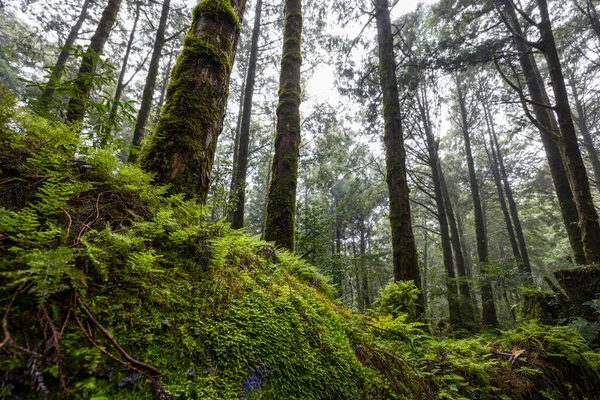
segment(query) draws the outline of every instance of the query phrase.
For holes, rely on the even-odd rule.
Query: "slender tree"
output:
[[[393,37],[391,27],[388,0],[375,0],[375,14],[379,51],[379,57],[380,81],[383,97],[384,141],[386,149],[386,180],[388,185],[390,208],[390,219],[392,238],[393,266],[395,280],[413,281],[417,287],[421,288],[421,280],[419,270],[417,254],[411,219],[409,193],[406,169],[406,155],[402,127],[398,87],[396,79]],[[421,296],[419,314],[424,313],[422,293]]]
[[[285,18],[283,51],[281,63],[279,103],[277,107],[277,124],[275,140],[275,150],[272,168],[270,188],[268,193],[267,212],[265,227],[265,240],[274,241],[277,245],[294,251],[294,228],[300,136],[300,115],[301,89],[300,84],[302,59],[301,55],[302,17],[302,0],[285,0],[284,12]]]
[[[250,133],[250,127],[253,96],[258,55],[258,42],[260,34],[260,30],[262,6],[262,0],[258,0],[256,6],[251,48],[245,87],[244,101],[240,133],[239,137],[238,152],[235,177],[235,185],[233,191],[233,199],[232,228],[237,229],[243,228],[244,223],[244,216],[247,170]]]
[[[462,84],[457,76],[456,84],[462,134],[463,132],[466,159],[469,172],[469,180],[474,210],[478,257],[480,265],[482,278],[481,286],[482,306],[482,317],[483,323],[489,326],[498,326],[498,324],[492,287],[488,274],[489,253],[488,248],[488,243],[482,205],[471,147],[468,116],[466,105],[466,98]]]
[[[240,31],[240,24],[246,5],[246,0],[225,0],[221,1],[203,0],[193,10],[193,20],[184,42],[183,49],[172,72],[164,107],[155,133],[142,154],[141,165],[148,171],[153,172],[157,183],[171,184],[171,191],[182,193],[189,197],[195,197],[202,203],[206,202],[217,141],[222,129],[223,120],[228,94],[229,81]]]
[[[112,130],[115,124],[119,103],[120,100],[125,87],[125,76],[128,67],[128,63],[135,37],[140,14],[141,0],[137,0],[134,15],[134,20],[133,24],[126,47],[117,84],[113,98],[113,102],[109,113],[107,126],[105,128],[101,142],[102,147],[106,146],[110,140]]]
[[[438,178],[440,182],[440,186],[444,200],[444,205],[451,233],[450,238],[454,254],[454,259],[458,277],[459,299],[461,310],[461,316],[463,324],[467,324],[474,321],[477,314],[476,304],[474,298],[471,294],[471,290],[469,282],[469,276],[467,272],[466,264],[461,236],[457,222],[454,213],[452,203],[442,169],[438,158]]]
[[[165,42],[165,35],[170,7],[170,0],[163,0],[163,4],[159,23],[155,38],[151,59],[142,96],[142,98],[133,134],[132,144],[128,159],[128,162],[136,162],[141,143],[145,135],[145,130],[151,111],[154,94],[162,50]]]
[[[438,143],[433,132],[426,90],[422,87],[417,90],[416,98],[427,146],[428,156],[427,160],[432,174],[432,179],[434,190],[434,198],[436,205],[437,217],[440,229],[440,233],[442,249],[443,261],[446,271],[446,285],[450,319],[450,326],[455,327],[462,325],[459,300],[457,296],[457,284],[448,223],[439,174],[440,170],[438,168],[439,161],[438,150]],[[421,86],[425,86],[424,82]]]
[[[40,97],[38,105],[40,111],[47,111],[50,105],[51,100],[54,95],[57,83],[60,81],[70,54],[70,50],[73,46],[79,34],[79,32],[83,23],[87,17],[88,10],[93,1],[90,0],[85,0],[83,4],[79,15],[75,23],[72,27],[62,47],[55,65],[51,72],[50,77],[42,94]]]
[[[66,117],[66,121],[70,123],[82,122],[85,115],[87,103],[93,86],[93,77],[96,71],[98,57],[103,51],[105,44],[116,21],[122,0],[108,0],[95,31],[91,39],[86,53],[83,57],[81,63],[75,82],[75,89],[68,103]]]

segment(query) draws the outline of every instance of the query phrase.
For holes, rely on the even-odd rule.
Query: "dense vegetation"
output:
[[[400,16],[386,0],[329,2],[203,0],[192,10],[176,0],[158,2],[14,0],[0,6],[0,398],[165,399],[597,399],[600,387],[600,233],[597,211],[600,168],[597,152],[599,22],[595,2],[439,1]],[[326,70],[336,71],[336,95],[319,93],[314,84]]]

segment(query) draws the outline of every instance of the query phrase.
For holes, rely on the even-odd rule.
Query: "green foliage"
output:
[[[411,318],[415,318],[415,305],[419,295],[419,290],[412,281],[405,282],[401,281],[396,282],[389,282],[380,292],[378,300],[373,305],[373,310],[376,315],[390,315],[396,318],[406,314]]]

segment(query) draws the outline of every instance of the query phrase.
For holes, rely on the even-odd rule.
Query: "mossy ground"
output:
[[[600,355],[590,350],[577,331],[527,322],[514,331],[489,333],[458,339],[434,339],[422,323],[409,322],[407,313],[390,303],[398,294],[392,286],[369,316],[354,313],[333,298],[335,291],[317,270],[291,254],[273,249],[269,244],[230,229],[225,222],[208,222],[204,208],[179,196],[168,196],[166,188],[153,185],[150,176],[133,165],[120,165],[108,152],[86,150],[69,128],[42,119],[0,103],[0,300],[4,325],[0,339],[0,398],[36,398],[133,399],[176,396],[182,399],[419,399],[438,398],[461,399],[597,398],[600,386]],[[126,360],[99,327],[103,328],[135,362]],[[414,297],[413,290],[400,286],[399,291]],[[514,349],[525,352],[509,361]],[[159,377],[141,362],[161,371]],[[73,161],[76,147],[81,158]],[[400,298],[403,307],[411,302]]]

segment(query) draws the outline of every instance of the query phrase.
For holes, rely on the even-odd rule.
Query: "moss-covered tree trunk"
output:
[[[130,56],[135,36],[140,14],[141,1],[138,1],[136,5],[134,21],[127,44],[125,53],[123,59],[119,76],[116,87],[112,105],[109,113],[107,125],[104,130],[101,142],[101,146],[103,147],[107,145],[111,139],[111,134],[115,124],[120,99],[125,88],[125,82],[124,82]]]
[[[108,0],[95,31],[91,39],[86,53],[83,57],[81,63],[75,82],[75,89],[67,105],[66,122],[71,123],[82,122],[85,115],[87,103],[93,86],[93,79],[96,69],[98,57],[103,51],[105,44],[116,21],[122,0]]]
[[[252,108],[252,104],[258,55],[258,42],[260,34],[260,29],[262,6],[262,0],[258,0],[256,6],[251,48],[245,87],[244,92],[244,100],[241,125],[239,136],[237,163],[235,166],[235,184],[232,193],[233,212],[232,213],[232,227],[235,229],[241,229],[244,225],[245,196],[249,146],[250,138],[250,127]]]
[[[503,0],[495,0],[501,5],[506,16],[506,23],[510,25],[510,29],[515,32],[513,41],[518,53],[518,57],[525,79],[530,98],[534,103],[532,107],[548,162],[564,225],[567,232],[575,263],[585,265],[586,261],[583,248],[582,235],[579,225],[579,216],[563,159],[558,143],[559,133],[558,123],[553,113],[549,108],[550,102],[545,86],[545,81],[541,75],[535,59],[532,54],[532,48],[520,39],[524,35],[515,10],[511,1]]]
[[[142,98],[136,122],[134,129],[130,152],[129,151],[128,162],[136,162],[142,141],[145,136],[145,129],[152,109],[152,105],[162,51],[165,41],[165,35],[170,8],[170,0],[163,0],[161,15],[153,46],[153,50],[143,91]]]
[[[421,288],[421,281],[418,263],[418,259],[412,225],[406,167],[406,156],[401,121],[399,95],[395,71],[394,45],[387,0],[376,0],[375,5],[375,14],[379,51],[380,84],[382,89],[383,98],[384,140],[386,151],[386,178],[389,194],[394,277],[395,280],[413,281],[417,287]],[[420,309],[418,315],[424,312],[422,297],[419,302]]]
[[[474,211],[478,257],[480,265],[481,276],[482,316],[482,320],[485,325],[496,327],[498,324],[492,287],[488,273],[489,254],[488,244],[483,211],[479,189],[471,147],[468,117],[466,106],[466,100],[462,85],[456,76],[457,96],[460,114],[461,128],[464,137],[465,153],[469,174],[469,179]]]
[[[583,102],[581,98],[575,82],[575,78],[571,77],[570,84],[577,113],[576,121],[580,131],[584,146],[588,154],[594,175],[597,188],[600,191],[600,159],[594,144],[586,118],[586,115]]]
[[[141,164],[144,169],[154,173],[156,183],[171,184],[171,191],[194,197],[201,203],[205,203],[209,188],[211,174],[218,137],[221,133],[228,94],[229,81],[240,31],[240,24],[246,5],[246,0],[203,0],[194,8],[192,24],[185,38],[182,51],[172,72],[164,107],[155,132],[142,154]]]
[[[541,37],[540,51],[544,54],[547,63],[555,100],[555,111],[558,119],[561,136],[559,142],[562,146],[573,191],[575,202],[579,216],[579,220],[585,257],[588,264],[600,262],[600,223],[592,197],[586,168],[580,151],[567,90],[560,59],[554,38],[546,0],[537,0],[540,12],[541,21],[538,25]]]
[[[451,326],[456,328],[462,326],[462,321],[460,313],[460,305],[458,297],[457,284],[448,223],[439,174],[438,163],[439,163],[438,148],[438,144],[433,133],[427,100],[427,95],[425,92],[421,97],[420,92],[417,95],[417,100],[420,118],[425,132],[428,154],[428,162],[431,169],[435,203],[436,203],[437,217],[440,229],[440,235],[442,248],[443,262],[446,272],[446,287],[447,291],[446,295],[449,308],[449,321]]]
[[[300,73],[301,64],[302,4],[302,0],[285,0],[284,12],[285,18],[283,51],[281,65],[279,97],[279,103],[277,107],[277,124],[275,142],[275,150],[272,168],[271,181],[268,194],[267,211],[265,226],[265,239],[289,250],[294,251],[294,227],[300,136],[300,113],[299,109],[301,100]]]
[[[474,296],[471,295],[471,289],[468,276],[461,237],[456,219],[454,213],[450,196],[448,190],[443,172],[438,157],[438,162],[437,166],[438,172],[438,177],[444,201],[445,212],[450,229],[450,238],[452,245],[458,279],[459,299],[461,310],[460,312],[463,324],[468,324],[474,322],[477,312]]]
[[[93,2],[90,0],[85,0],[83,4],[79,15],[75,23],[72,27],[62,47],[55,65],[50,75],[50,77],[42,94],[40,97],[38,104],[38,108],[42,113],[47,111],[54,95],[56,87],[61,78],[70,54],[70,48],[72,48],[79,34],[82,25],[86,18],[89,7]]]

